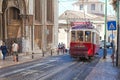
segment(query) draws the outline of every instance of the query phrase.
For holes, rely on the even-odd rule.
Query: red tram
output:
[[[69,53],[71,57],[78,58],[84,57],[88,59],[89,58],[94,57],[94,56],[97,52],[99,49],[99,32],[98,30],[94,28],[90,22],[79,22],[81,23],[77,23],[77,25],[72,26],[71,29],[71,34],[70,49],[70,53]]]

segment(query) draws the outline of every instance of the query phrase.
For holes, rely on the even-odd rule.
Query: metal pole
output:
[[[107,0],[105,0],[105,25],[104,38],[104,48],[103,59],[106,59],[107,52],[106,49],[106,29],[107,17]]]
[[[117,45],[116,58],[116,66],[118,66],[118,52],[120,52],[119,48],[120,44],[119,46],[119,39],[120,41],[119,36],[119,32],[120,34],[119,30],[120,32],[119,28],[120,30],[119,25],[119,0],[117,0],[116,7],[117,5],[117,14],[116,12],[117,16]]]
[[[84,0],[83,0],[82,4],[83,3],[84,14],[84,18],[86,22],[86,18],[85,7]]]

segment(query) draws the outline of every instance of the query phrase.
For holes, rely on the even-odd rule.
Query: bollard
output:
[[[52,55],[52,48],[51,50],[51,57]]]
[[[42,55],[44,58],[44,51],[42,49]]]
[[[63,55],[65,51],[63,48]]]
[[[59,56],[59,50],[58,48],[57,53]]]
[[[67,49],[65,49],[65,53],[67,53]]]
[[[16,54],[16,61],[18,62],[19,61],[18,56],[18,54]]]
[[[32,59],[34,59],[34,53],[32,53]]]

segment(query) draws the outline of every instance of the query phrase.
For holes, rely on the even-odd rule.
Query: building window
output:
[[[49,22],[53,22],[54,18],[54,5],[53,7],[54,3],[53,5],[53,0],[47,0],[47,21]]]
[[[83,10],[83,4],[80,5],[80,10]]]
[[[41,22],[42,18],[42,9],[41,4],[41,0],[35,0],[35,20]]]
[[[95,10],[95,4],[91,4],[91,10]]]
[[[13,7],[10,7],[10,8],[7,13],[10,14],[8,13],[12,14],[10,16],[8,15],[9,20],[14,19],[12,20],[16,20],[20,19],[20,15],[19,17],[20,12],[17,8]]]

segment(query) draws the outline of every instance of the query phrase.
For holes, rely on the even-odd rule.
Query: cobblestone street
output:
[[[6,61],[2,61],[2,64],[0,64],[2,67],[1,66],[0,75],[0,80],[74,80],[72,79],[77,80],[119,80],[119,74],[120,70],[115,66],[113,66],[110,56],[110,54],[108,54],[106,59],[101,59],[103,58],[99,55],[96,56],[95,59],[90,62],[78,61],[74,59],[70,58],[71,57],[67,54],[61,54],[63,53],[59,54],[61,55],[53,54],[53,56],[49,55],[45,57],[42,57],[42,55],[34,54],[34,59],[31,58],[31,55],[27,56],[23,55],[20,55],[19,62],[17,63],[9,60],[12,60],[12,57],[6,58]],[[4,64],[8,64],[9,65],[4,66],[6,65]],[[110,51],[108,50],[108,52],[112,52]],[[48,52],[47,54],[49,54]],[[40,57],[41,55],[41,59]],[[7,67],[8,66],[10,67]]]

